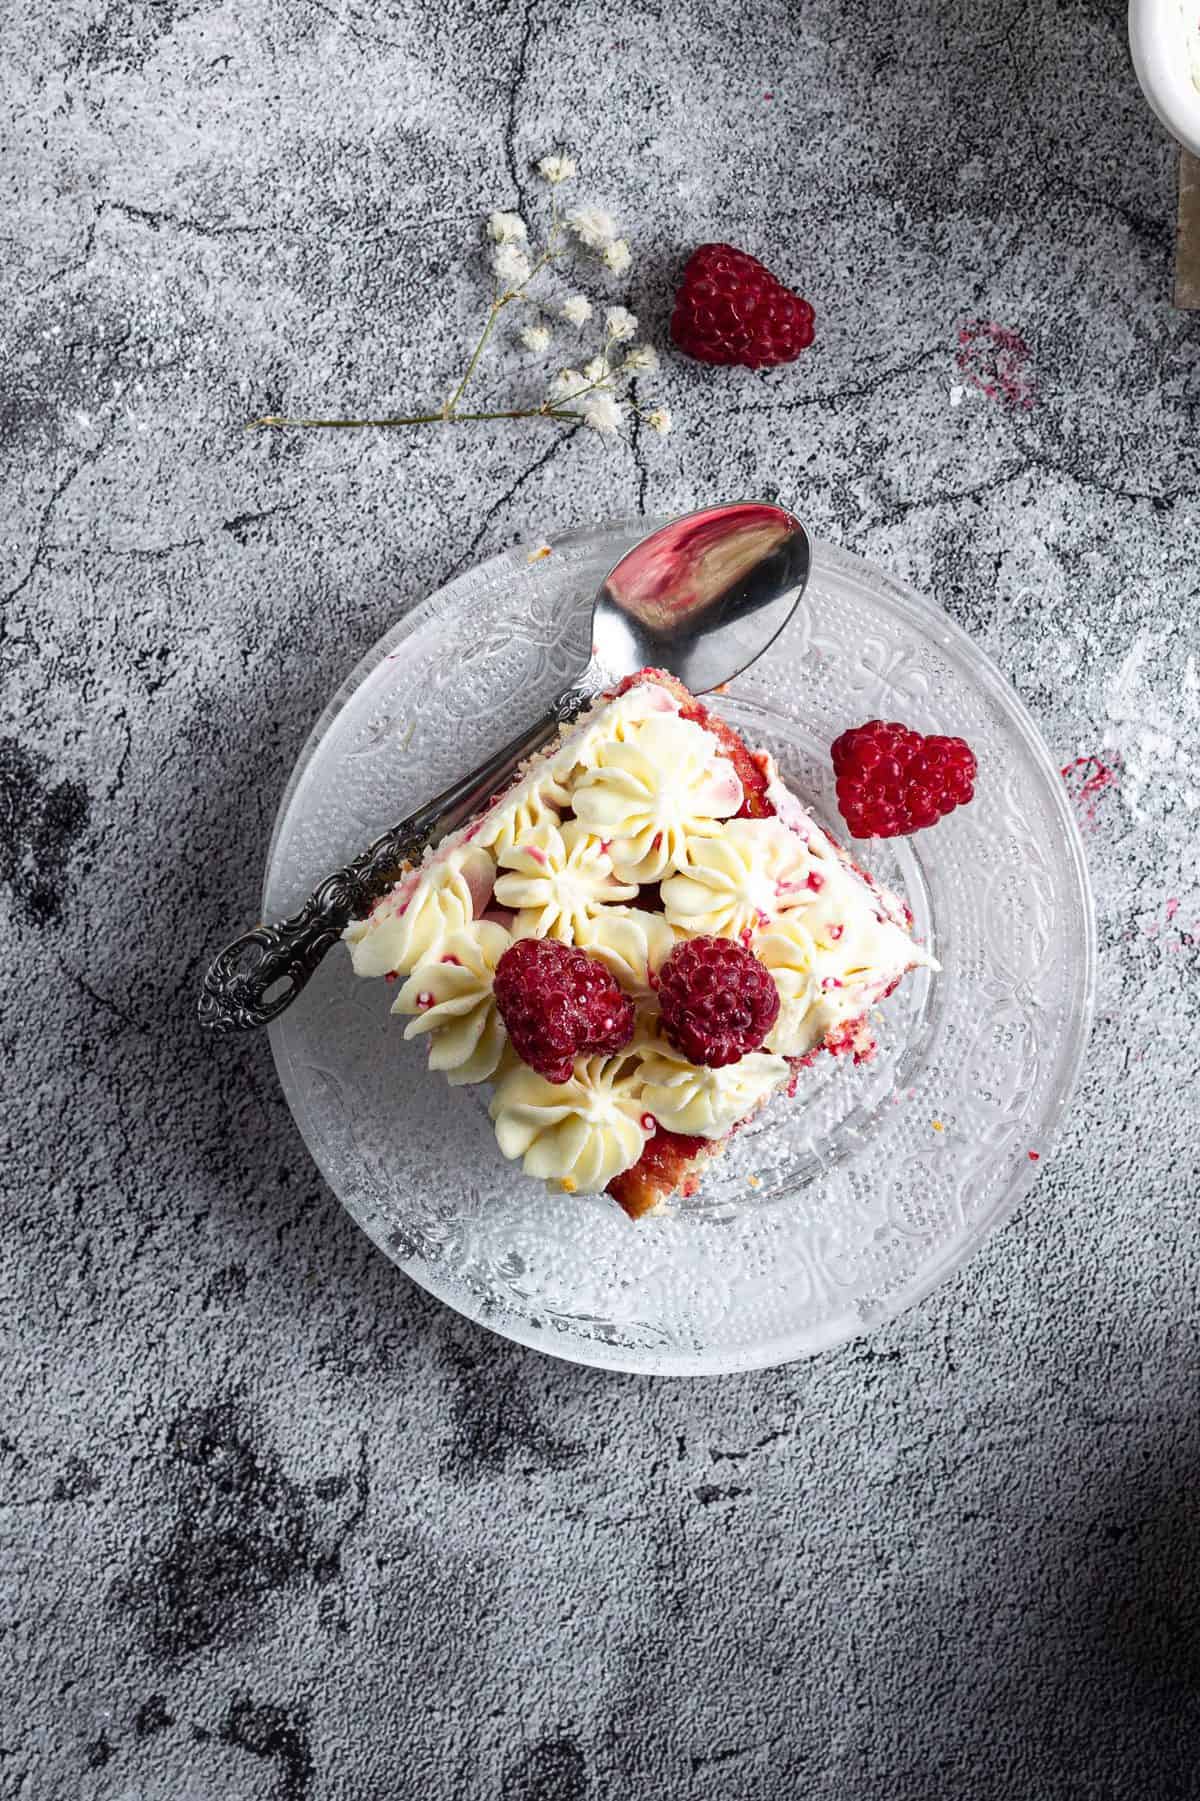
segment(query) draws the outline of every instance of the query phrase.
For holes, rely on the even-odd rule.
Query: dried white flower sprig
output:
[[[530,243],[528,224],[518,212],[494,210],[485,221],[495,290],[488,315],[460,380],[439,410],[401,417],[370,419],[326,419],[267,416],[250,422],[257,427],[380,428],[526,418],[582,423],[601,436],[612,437],[639,416],[652,431],[664,436],[671,428],[671,415],[664,405],[641,405],[629,392],[631,380],[656,374],[659,358],[651,345],[636,342],[637,317],[622,304],[605,307],[602,344],[581,368],[563,367],[549,379],[544,398],[535,406],[463,412],[461,402],[487,344],[506,309],[517,305],[530,310],[515,339],[531,355],[544,356],[552,346],[555,324],[567,326],[577,337],[594,317],[595,304],[582,293],[533,293],[534,286],[579,248],[593,253],[606,270],[620,277],[630,269],[631,251],[608,211],[595,206],[578,206],[561,216],[557,189],[577,174],[575,159],[560,152],[541,157],[536,170],[550,190],[551,216],[544,249],[539,254]]]

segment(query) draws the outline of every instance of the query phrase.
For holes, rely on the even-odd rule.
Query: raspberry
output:
[[[831,751],[839,807],[853,837],[888,837],[907,834],[926,827],[973,798],[977,761],[964,739],[944,736],[925,736],[898,723],[873,720],[839,735]]]
[[[690,356],[707,363],[761,368],[791,362],[813,341],[814,311],[808,302],[782,285],[757,259],[726,244],[704,244],[694,251],[684,270],[671,321],[671,335],[678,347]]]
[[[632,1038],[636,1009],[604,966],[581,950],[550,939],[519,939],[505,951],[496,966],[494,990],[497,1006],[518,1057],[554,1084],[569,1080],[577,1054],[613,1054]]]
[[[726,1066],[760,1047],[779,1014],[779,995],[770,972],[751,952],[732,940],[703,936],[678,944],[663,964],[659,977],[658,996],[663,1034],[690,1062],[716,1068]]]

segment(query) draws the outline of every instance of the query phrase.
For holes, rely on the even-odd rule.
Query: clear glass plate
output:
[[[404,1042],[386,984],[357,980],[339,947],[270,1034],[282,1085],[301,1132],[331,1188],[380,1247],[432,1294],[507,1337],[572,1360],[633,1371],[689,1375],[769,1366],[831,1347],[894,1316],[955,1270],[1028,1189],[1063,1116],[1088,1038],[1094,992],[1094,917],[1081,844],[1060,777],[1032,721],[996,668],[937,607],[866,563],[823,545],[800,615],[765,656],[715,704],[753,743],[770,748],[792,788],[837,835],[844,835],[832,792],[827,746],[841,729],[876,715],[969,739],[981,769],[975,802],[916,838],[867,847],[871,871],[904,893],[943,971],[909,977],[880,1010],[880,1055],[861,1069],[826,1057],[803,1076],[796,1101],[777,1098],[707,1171],[700,1196],[634,1226],[608,1197],[552,1197],[502,1160],[492,1138],[485,1087],[454,1090],[425,1070],[423,1051]],[[539,559],[535,544],[496,556],[433,594],[372,649],[330,703],[301,754],[280,807],[268,861],[263,916],[292,912],[320,877],[532,719],[583,657],[589,599],[608,568],[654,521],[629,521],[570,535]]]

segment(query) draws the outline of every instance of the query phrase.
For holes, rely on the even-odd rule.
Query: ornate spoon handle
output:
[[[351,863],[324,878],[296,915],[274,925],[259,924],[227,945],[212,962],[204,979],[198,1006],[200,1024],[220,1036],[261,1027],[280,1015],[302,990],[325,955],[351,920],[362,916],[395,881],[405,865],[417,862],[428,846],[459,827],[507,783],[518,764],[534,754],[593,700],[604,683],[601,673],[591,664],[534,726],[511,742],[473,773],[454,784],[378,838]]]

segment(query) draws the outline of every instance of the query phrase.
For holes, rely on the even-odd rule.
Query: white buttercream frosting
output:
[[[775,816],[740,820],[743,791],[736,770],[714,735],[681,716],[671,691],[651,681],[596,706],[478,819],[435,851],[345,935],[357,974],[406,976],[392,1010],[407,1017],[405,1037],[428,1041],[429,1063],[453,1084],[494,1081],[491,1113],[502,1153],[559,1191],[597,1192],[638,1161],[649,1135],[658,1128],[718,1141],[790,1078],[789,1060],[804,1056],[866,1012],[906,969],[935,961],[912,942],[904,903],[857,872],[782,782],[770,758],[760,756]],[[515,936],[551,936],[600,960],[639,1007],[641,1036],[617,1055],[577,1058],[569,1082],[554,1085],[516,1059],[494,1002],[495,967]],[[780,1013],[761,1049],[718,1071],[692,1064],[655,1033],[657,976],[676,942],[709,933],[735,938],[753,951],[770,972],[780,997]],[[640,898],[638,888],[661,883],[662,912],[627,904]]]
[[[655,976],[677,940],[664,915],[631,907],[606,906],[584,923],[578,941],[580,947],[604,964],[624,991],[639,1000],[645,1000],[653,993]]]
[[[495,1001],[493,986],[496,965],[512,941],[510,934],[497,924],[480,919],[447,936],[436,959],[419,964],[398,993],[391,1011],[412,1016],[404,1031],[406,1040],[429,1035],[429,1068],[444,1072],[450,1085],[476,1083],[491,1077],[498,1068],[507,1038]]]
[[[935,958],[912,940],[902,901],[856,872],[811,818],[800,810],[809,858],[808,876],[788,907],[752,941],[755,954],[771,968],[781,999],[781,1013],[767,1044],[788,1054],[805,1054],[836,1027],[861,1016],[905,971],[918,967],[938,968]],[[804,1013],[804,967],[810,968],[814,992]]]
[[[506,1159],[522,1159],[525,1174],[546,1180],[551,1187],[568,1192],[601,1192],[613,1178],[639,1160],[648,1133],[641,1101],[638,1059],[626,1049],[610,1057],[578,1058],[568,1082],[554,1085],[528,1067],[513,1068],[498,1084],[490,1108],[499,1146]]]
[[[571,800],[576,815],[589,831],[610,843],[613,868],[621,879],[640,884],[657,882],[676,867],[688,837],[717,834],[723,821],[738,811],[743,799],[742,783],[714,737],[692,722],[663,714],[632,724],[624,738],[606,739],[597,746],[593,761],[575,781]]]
[[[643,1051],[640,1073],[642,1106],[660,1125],[672,1131],[708,1139],[722,1139],[732,1126],[752,1112],[765,1098],[789,1079],[789,1066],[782,1056],[752,1051],[724,1068],[698,1067],[664,1041],[654,1043]]]
[[[662,883],[662,897],[669,922],[690,934],[737,937],[764,929],[775,916],[799,903],[808,893],[806,882],[811,861],[805,840],[775,819],[732,819],[717,836],[687,836],[677,871]]]
[[[780,999],[780,1010],[775,1023],[764,1042],[764,1049],[785,1057],[804,1056],[823,1035],[825,1030],[820,1005],[821,990],[817,970],[818,952],[810,933],[798,912],[790,912],[755,939],[754,952],[771,973]]]
[[[639,683],[612,701],[600,703],[580,720],[574,730],[567,734],[547,765],[554,779],[568,789],[583,771],[594,766],[605,745],[613,741],[624,742],[641,721],[654,716],[678,715],[679,701],[669,690],[656,683]]]
[[[407,975],[421,962],[438,957],[446,939],[484,911],[493,886],[495,867],[491,856],[477,845],[463,844],[404,879],[383,898],[365,919],[352,922],[342,935],[351,952],[355,973],[362,976]]]
[[[494,901],[514,912],[513,932],[517,936],[553,937],[565,943],[576,943],[585,924],[604,908],[627,901],[637,894],[636,884],[617,880],[608,851],[577,819],[561,827],[544,822],[520,841],[499,853],[501,868],[495,886]]]
[[[939,968],[937,962],[925,949],[914,944],[908,932],[871,906],[870,891],[847,892],[841,897],[840,918],[830,917],[839,897],[835,892],[829,895],[830,909],[824,916],[816,909],[805,918],[817,950],[816,968],[820,992],[817,1015],[821,1023],[821,1036],[835,1026],[859,1016],[888,990],[901,974],[916,967]]]
[[[508,796],[502,797],[485,817],[470,841],[498,857],[508,849],[547,827],[556,827],[561,823],[560,810],[568,804],[568,790],[547,770],[533,772],[514,787]]]

